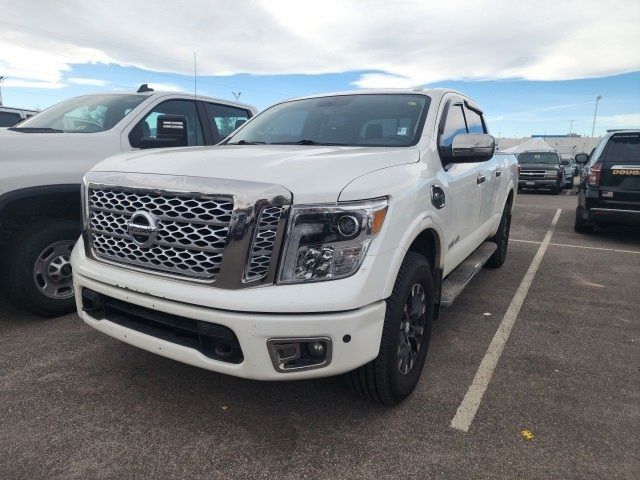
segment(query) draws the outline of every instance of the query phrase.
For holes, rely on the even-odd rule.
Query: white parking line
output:
[[[561,213],[562,209],[557,209],[549,228],[538,250],[522,280],[483,358],[472,382],[450,425],[452,428],[467,432],[476,414],[484,394],[493,374],[517,317],[548,246]]]
[[[608,251],[612,252],[621,253],[640,254],[640,251],[632,250],[614,249],[610,248],[598,247],[587,246],[566,244],[556,243],[549,243],[550,246],[557,246],[564,247],[579,248],[593,250]],[[536,241],[517,239],[510,239],[510,241],[522,243],[539,244],[543,242]]]

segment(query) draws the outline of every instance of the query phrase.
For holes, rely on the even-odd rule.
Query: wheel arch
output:
[[[80,184],[59,184],[24,188],[5,193],[0,198],[0,223],[11,223],[34,217],[57,218],[77,221],[81,220]]]
[[[425,256],[431,265],[437,292],[438,291],[443,267],[443,232],[437,224],[429,222],[430,223],[421,223],[411,230],[411,234],[406,235],[403,242],[398,250],[390,269],[385,286],[384,298],[388,298],[391,294],[401,265],[408,251],[412,251]]]
[[[503,211],[505,206],[509,203],[512,207],[514,202],[515,194],[515,190],[513,186],[510,186],[507,197],[506,196],[505,202],[503,206]]]

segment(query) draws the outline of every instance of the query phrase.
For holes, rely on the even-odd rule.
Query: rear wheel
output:
[[[574,225],[574,231],[578,233],[592,233],[594,230],[594,224],[583,219],[583,210],[579,205],[576,210],[576,213]]]
[[[80,233],[80,227],[77,222],[66,220],[36,220],[18,232],[8,246],[6,254],[6,278],[8,299],[13,303],[39,315],[46,316],[55,316],[75,311],[75,306],[70,259],[71,251]]]
[[[510,232],[511,216],[511,204],[507,203],[503,212],[498,230],[494,236],[488,240],[496,244],[497,248],[493,255],[489,259],[485,265],[491,268],[498,268],[503,265],[506,257]]]
[[[346,375],[353,390],[363,397],[389,406],[396,405],[412,393],[418,382],[425,363],[430,339],[434,308],[434,286],[431,268],[425,257],[413,252],[408,252],[399,271],[392,294],[387,301],[387,306],[379,353],[376,359]]]

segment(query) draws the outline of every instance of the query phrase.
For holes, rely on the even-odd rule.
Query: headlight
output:
[[[280,274],[280,283],[296,283],[329,280],[347,277],[355,273],[361,265],[371,240],[379,233],[385,220],[388,204],[386,199],[346,204],[315,205],[292,207],[284,256]]]
[[[556,170],[549,170],[545,171],[545,177],[548,178],[556,178],[559,176],[560,172]]]

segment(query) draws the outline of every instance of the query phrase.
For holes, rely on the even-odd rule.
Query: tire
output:
[[[485,264],[488,268],[499,268],[504,264],[507,253],[511,221],[511,204],[507,203],[505,206],[498,229],[495,235],[488,240],[491,242],[496,243],[497,249]]]
[[[67,220],[49,220],[43,219],[33,221],[17,233],[7,247],[5,263],[7,297],[12,303],[38,315],[48,317],[57,316],[75,311],[75,303],[70,275],[71,270],[68,261],[71,251],[80,234],[80,226],[78,222]]]
[[[408,252],[401,266],[391,295],[386,301],[387,305],[379,353],[376,359],[361,367],[346,374],[347,380],[352,389],[362,397],[389,406],[397,405],[413,392],[420,378],[426,359],[431,333],[431,328],[434,312],[434,285],[431,267],[425,257],[413,252]],[[423,314],[414,316],[416,328],[406,327],[406,314],[410,309],[405,308],[412,298],[417,299],[415,312],[420,312],[424,306]],[[418,339],[409,340],[410,334],[417,335],[420,324],[422,328],[422,336],[418,347]],[[412,361],[402,362],[404,352],[408,352],[408,359],[413,355]],[[407,346],[417,348],[416,352],[407,350]],[[424,304],[419,299],[424,298]],[[424,294],[422,298],[420,291]]]
[[[579,207],[576,208],[576,213],[574,225],[574,231],[578,233],[593,233],[595,228],[594,224],[586,221],[582,218],[582,209]]]
[[[562,186],[555,186],[551,188],[551,194],[554,195],[558,195],[562,189]]]

